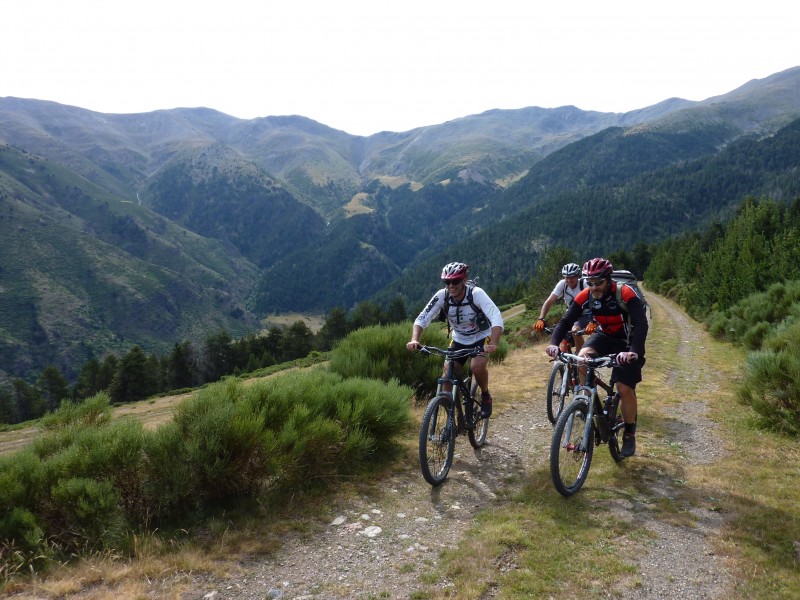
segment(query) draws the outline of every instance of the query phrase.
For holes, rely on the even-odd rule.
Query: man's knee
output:
[[[625,384],[621,382],[617,382],[617,389],[623,399],[636,399],[636,394],[635,387]]]
[[[473,373],[478,372],[486,371],[488,368],[488,361],[485,359],[478,361],[474,360],[471,366]]]

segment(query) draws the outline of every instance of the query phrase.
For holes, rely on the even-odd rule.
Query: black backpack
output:
[[[475,286],[475,281],[468,279],[465,300],[476,313],[476,322],[480,331],[486,331],[491,328],[491,324],[483,311],[474,303],[473,296],[473,289]],[[448,323],[448,335],[450,330],[450,326],[447,317],[448,310],[450,306],[456,306],[456,303],[451,300],[449,290],[445,289],[445,296],[443,305],[438,316],[439,321]],[[464,305],[463,301],[458,305]]]
[[[616,291],[616,295],[619,305],[628,313],[628,308],[626,302],[622,299],[621,290],[623,284],[629,286],[640,300],[644,306],[646,316],[649,306],[635,276],[629,270],[614,270],[611,275],[613,281],[617,282]]]

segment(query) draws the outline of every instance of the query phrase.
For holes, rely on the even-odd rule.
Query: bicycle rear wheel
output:
[[[622,439],[624,434],[624,422],[622,416],[618,414],[619,402],[618,391],[615,395],[615,399],[612,410],[610,432],[608,444],[610,453],[615,462],[622,462],[625,457],[621,456]]]
[[[574,401],[562,412],[555,425],[551,444],[550,463],[551,476],[554,486],[563,496],[568,497],[578,492],[587,478],[592,458],[594,446],[594,436],[590,434],[588,447],[582,448],[582,441],[587,423],[588,405],[584,399],[579,398]]]
[[[569,392],[569,386],[567,386],[567,394],[562,395],[563,379],[569,376],[565,363],[559,362],[555,362],[550,375],[547,387],[547,396],[546,400],[547,414],[549,421],[553,424],[555,424],[564,407],[567,396]]]
[[[422,474],[427,482],[435,486],[441,484],[447,476],[453,461],[455,441],[457,436],[457,428],[449,408],[452,401],[449,394],[441,394],[430,401],[423,415],[419,438],[419,457]]]
[[[470,399],[473,415],[472,420],[473,426],[468,431],[468,438],[471,444],[475,448],[481,448],[485,443],[489,426],[489,419],[486,419],[481,416],[481,408],[480,403],[477,398],[478,388],[477,382],[473,382],[470,391]]]

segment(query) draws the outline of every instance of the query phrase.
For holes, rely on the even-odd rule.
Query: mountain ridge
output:
[[[0,147],[8,161],[0,163],[0,222],[6,242],[1,259],[6,263],[23,246],[27,262],[49,264],[58,254],[73,259],[84,273],[111,271],[97,262],[105,254],[120,263],[119,273],[148,274],[157,285],[119,281],[106,290],[76,278],[67,280],[86,307],[102,306],[105,318],[85,321],[102,334],[83,335],[78,325],[62,336],[47,324],[63,321],[58,302],[44,302],[44,289],[64,287],[57,269],[47,267],[35,288],[25,283],[23,272],[9,267],[0,272],[0,288],[25,292],[0,292],[0,356],[22,357],[0,362],[0,378],[30,374],[51,359],[62,369],[78,358],[64,349],[78,338],[88,339],[81,357],[123,351],[138,342],[152,352],[178,340],[168,336],[202,336],[212,327],[225,327],[236,333],[255,325],[266,315],[292,308],[324,311],[334,305],[349,308],[400,281],[447,253],[463,252],[488,232],[498,237],[518,220],[557,224],[551,215],[562,200],[585,192],[601,201],[617,192],[595,186],[624,186],[633,175],[714,154],[742,137],[765,138],[800,115],[800,66],[700,102],[672,98],[628,113],[599,113],[568,106],[553,108],[497,109],[407,131],[354,136],[299,115],[242,120],[208,108],[182,108],[127,115],[108,115],[46,101],[0,98]],[[497,286],[534,270],[539,252],[560,239],[539,226],[511,236],[533,253],[520,253],[528,263],[487,257],[483,250],[464,253],[484,257],[483,281]],[[37,221],[80,224],[80,234],[49,238],[48,246],[29,242],[31,232],[40,231]],[[114,312],[125,309],[128,297],[153,308],[154,319],[133,324]],[[309,294],[302,284],[312,272],[323,292]],[[26,312],[24,331],[12,323],[21,305]],[[114,250],[81,253],[79,248],[102,243]],[[126,294],[138,286],[148,292]]]

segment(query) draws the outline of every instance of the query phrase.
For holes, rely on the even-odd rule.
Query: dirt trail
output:
[[[181,598],[293,599],[410,598],[420,587],[420,576],[438,563],[441,550],[456,546],[478,512],[492,507],[499,497],[515,492],[529,471],[547,463],[552,429],[543,411],[544,385],[549,368],[541,346],[514,351],[504,364],[493,368],[491,385],[496,405],[487,446],[474,452],[465,437],[458,440],[454,465],[446,483],[433,489],[423,481],[416,464],[380,483],[383,493],[374,497],[338,498],[330,508],[330,520],[312,535],[291,537],[277,554],[264,560],[252,560],[241,564],[241,572],[227,581],[197,581],[195,587]],[[650,441],[645,433],[640,456],[633,460],[642,485],[636,497],[617,497],[597,502],[597,508],[620,516],[653,533],[645,544],[635,575],[618,590],[621,598],[722,598],[732,581],[720,559],[713,554],[711,540],[723,523],[718,513],[689,506],[692,521],[681,525],[669,524],[654,511],[660,499],[680,498],[686,468],[716,459],[719,447],[713,423],[706,418],[702,394],[686,394],[693,399],[671,408],[668,436]],[[676,307],[650,293],[655,327],[660,322],[674,327],[680,340],[677,350],[680,366],[668,376],[671,389],[690,389],[714,376],[698,358],[704,333]],[[678,445],[683,450],[675,460],[649,460],[648,444],[652,450],[658,444]]]
[[[668,414],[663,416],[669,435],[649,441],[652,453],[659,444],[681,448],[676,457],[640,462],[638,475],[644,485],[642,493],[634,497],[618,499],[609,503],[609,509],[650,530],[653,535],[638,563],[637,585],[629,587],[622,597],[634,599],[689,598],[724,598],[732,587],[733,578],[726,569],[723,558],[714,554],[713,539],[720,534],[725,521],[722,514],[688,497],[686,487],[693,468],[711,463],[721,457],[723,445],[718,435],[716,424],[707,417],[708,408],[704,400],[709,392],[719,387],[718,376],[703,359],[703,350],[709,342],[707,333],[674,304],[650,293],[647,299],[655,311],[656,324],[670,322],[676,329],[678,367],[668,373],[665,388],[674,391],[675,401],[670,403]],[[654,509],[661,502],[676,504],[684,514],[674,523],[662,518],[655,518]]]

